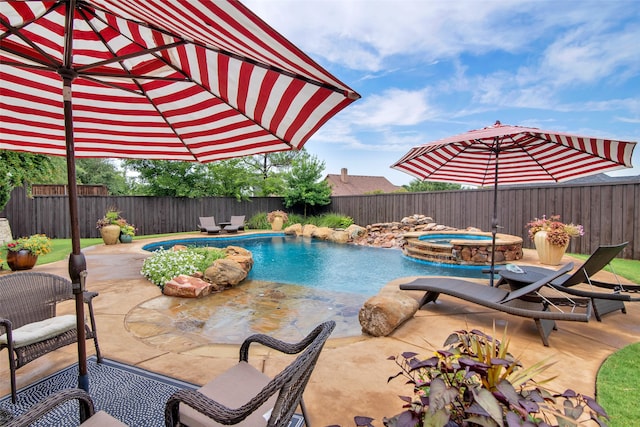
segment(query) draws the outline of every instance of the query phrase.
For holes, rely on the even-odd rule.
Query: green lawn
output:
[[[640,392],[640,370],[638,364],[640,357],[640,342],[627,346],[609,357],[602,365],[597,375],[596,386],[597,399],[600,405],[604,407],[610,416],[609,427],[628,427],[637,426],[640,419],[640,407],[637,403]]]

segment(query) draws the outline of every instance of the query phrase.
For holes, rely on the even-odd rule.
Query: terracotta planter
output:
[[[16,252],[12,251],[7,251],[7,257],[6,261],[8,265],[12,271],[24,270],[28,270],[33,268],[37,261],[38,256],[28,250],[24,249]]]
[[[118,243],[120,235],[120,227],[117,225],[108,225],[101,228],[100,231],[103,241],[105,245],[113,245]]]
[[[553,265],[559,265],[566,251],[568,244],[564,246],[559,246],[551,244],[547,239],[547,231],[539,231],[534,236],[534,242],[539,259],[542,264]]]
[[[271,227],[273,231],[281,231],[283,226],[283,218],[279,216],[276,216],[271,224]]]
[[[121,243],[132,243],[133,237],[134,236],[123,234],[122,233],[119,237]]]

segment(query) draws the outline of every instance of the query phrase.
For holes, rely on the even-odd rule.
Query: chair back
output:
[[[231,216],[230,221],[231,225],[236,225],[243,226],[245,221],[245,215],[242,215],[238,216]]]
[[[0,276],[0,317],[11,321],[12,329],[16,329],[27,324],[47,319],[56,316],[56,304],[61,301],[73,299],[72,284],[69,280],[53,274],[38,272],[18,272]]]
[[[336,325],[334,321],[328,321],[319,325],[300,342],[289,346],[284,351],[289,354],[300,353],[294,361],[272,379],[259,394],[269,396],[275,392],[279,394],[266,427],[287,426],[302,398],[304,391],[324,345]],[[248,350],[250,338],[242,345],[240,352],[241,358],[248,357]]]
[[[199,224],[201,228],[214,227],[216,226],[215,220],[213,216],[209,216],[205,217],[199,217]]]
[[[575,273],[565,278],[560,277],[552,283],[564,286],[573,286],[582,283],[588,283],[592,276],[603,269],[606,266],[621,252],[628,243],[628,241],[617,245],[603,245],[598,247],[592,254],[575,272]]]

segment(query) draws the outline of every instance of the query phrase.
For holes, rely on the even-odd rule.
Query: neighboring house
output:
[[[366,176],[348,175],[347,168],[341,168],[341,175],[335,174],[328,174],[325,179],[332,188],[332,196],[360,195],[364,194],[383,193],[391,193],[402,189],[402,187],[394,185],[384,177],[374,176]]]

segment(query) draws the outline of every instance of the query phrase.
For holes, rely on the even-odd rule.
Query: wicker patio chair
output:
[[[590,299],[575,298],[571,299],[552,298],[540,292],[541,288],[548,285],[555,278],[573,269],[573,263],[568,263],[556,271],[552,271],[546,276],[535,282],[516,290],[510,291],[497,287],[493,287],[466,280],[453,278],[418,278],[408,283],[399,285],[401,290],[411,290],[426,291],[420,302],[421,308],[430,302],[435,302],[440,294],[448,295],[486,307],[509,314],[533,319],[544,345],[549,346],[548,336],[556,327],[555,320],[587,322],[590,318],[592,307]],[[561,311],[559,305],[571,305],[571,311]]]
[[[252,426],[287,427],[296,409],[300,405],[306,426],[310,425],[302,397],[305,388],[314,368],[322,348],[335,326],[335,321],[329,321],[319,325],[306,337],[298,343],[288,343],[260,334],[252,335],[244,341],[240,348],[239,363],[196,391],[192,390],[181,390],[173,394],[166,403],[165,416],[166,426],[187,425],[191,427],[229,425]],[[248,363],[249,347],[251,343],[258,343],[287,354],[298,354],[294,361],[272,379]]]
[[[45,354],[77,341],[76,314],[58,316],[55,310],[58,302],[75,299],[72,290],[72,282],[62,277],[48,273],[36,272],[19,272],[0,276],[0,338],[0,350],[6,348],[8,352],[10,373],[12,402],[16,403],[16,370]],[[92,302],[99,293],[84,291],[83,298],[88,307],[90,326],[85,323],[86,339],[93,339],[98,362],[102,361],[98,340]]]
[[[81,425],[85,427],[104,426],[121,427],[126,425],[103,411],[96,412],[93,401],[87,392],[78,388],[70,388],[61,390],[50,395],[48,397],[34,405],[25,413],[9,421],[4,427],[29,427],[42,418],[60,406],[71,400],[77,400],[79,404],[79,418]]]

